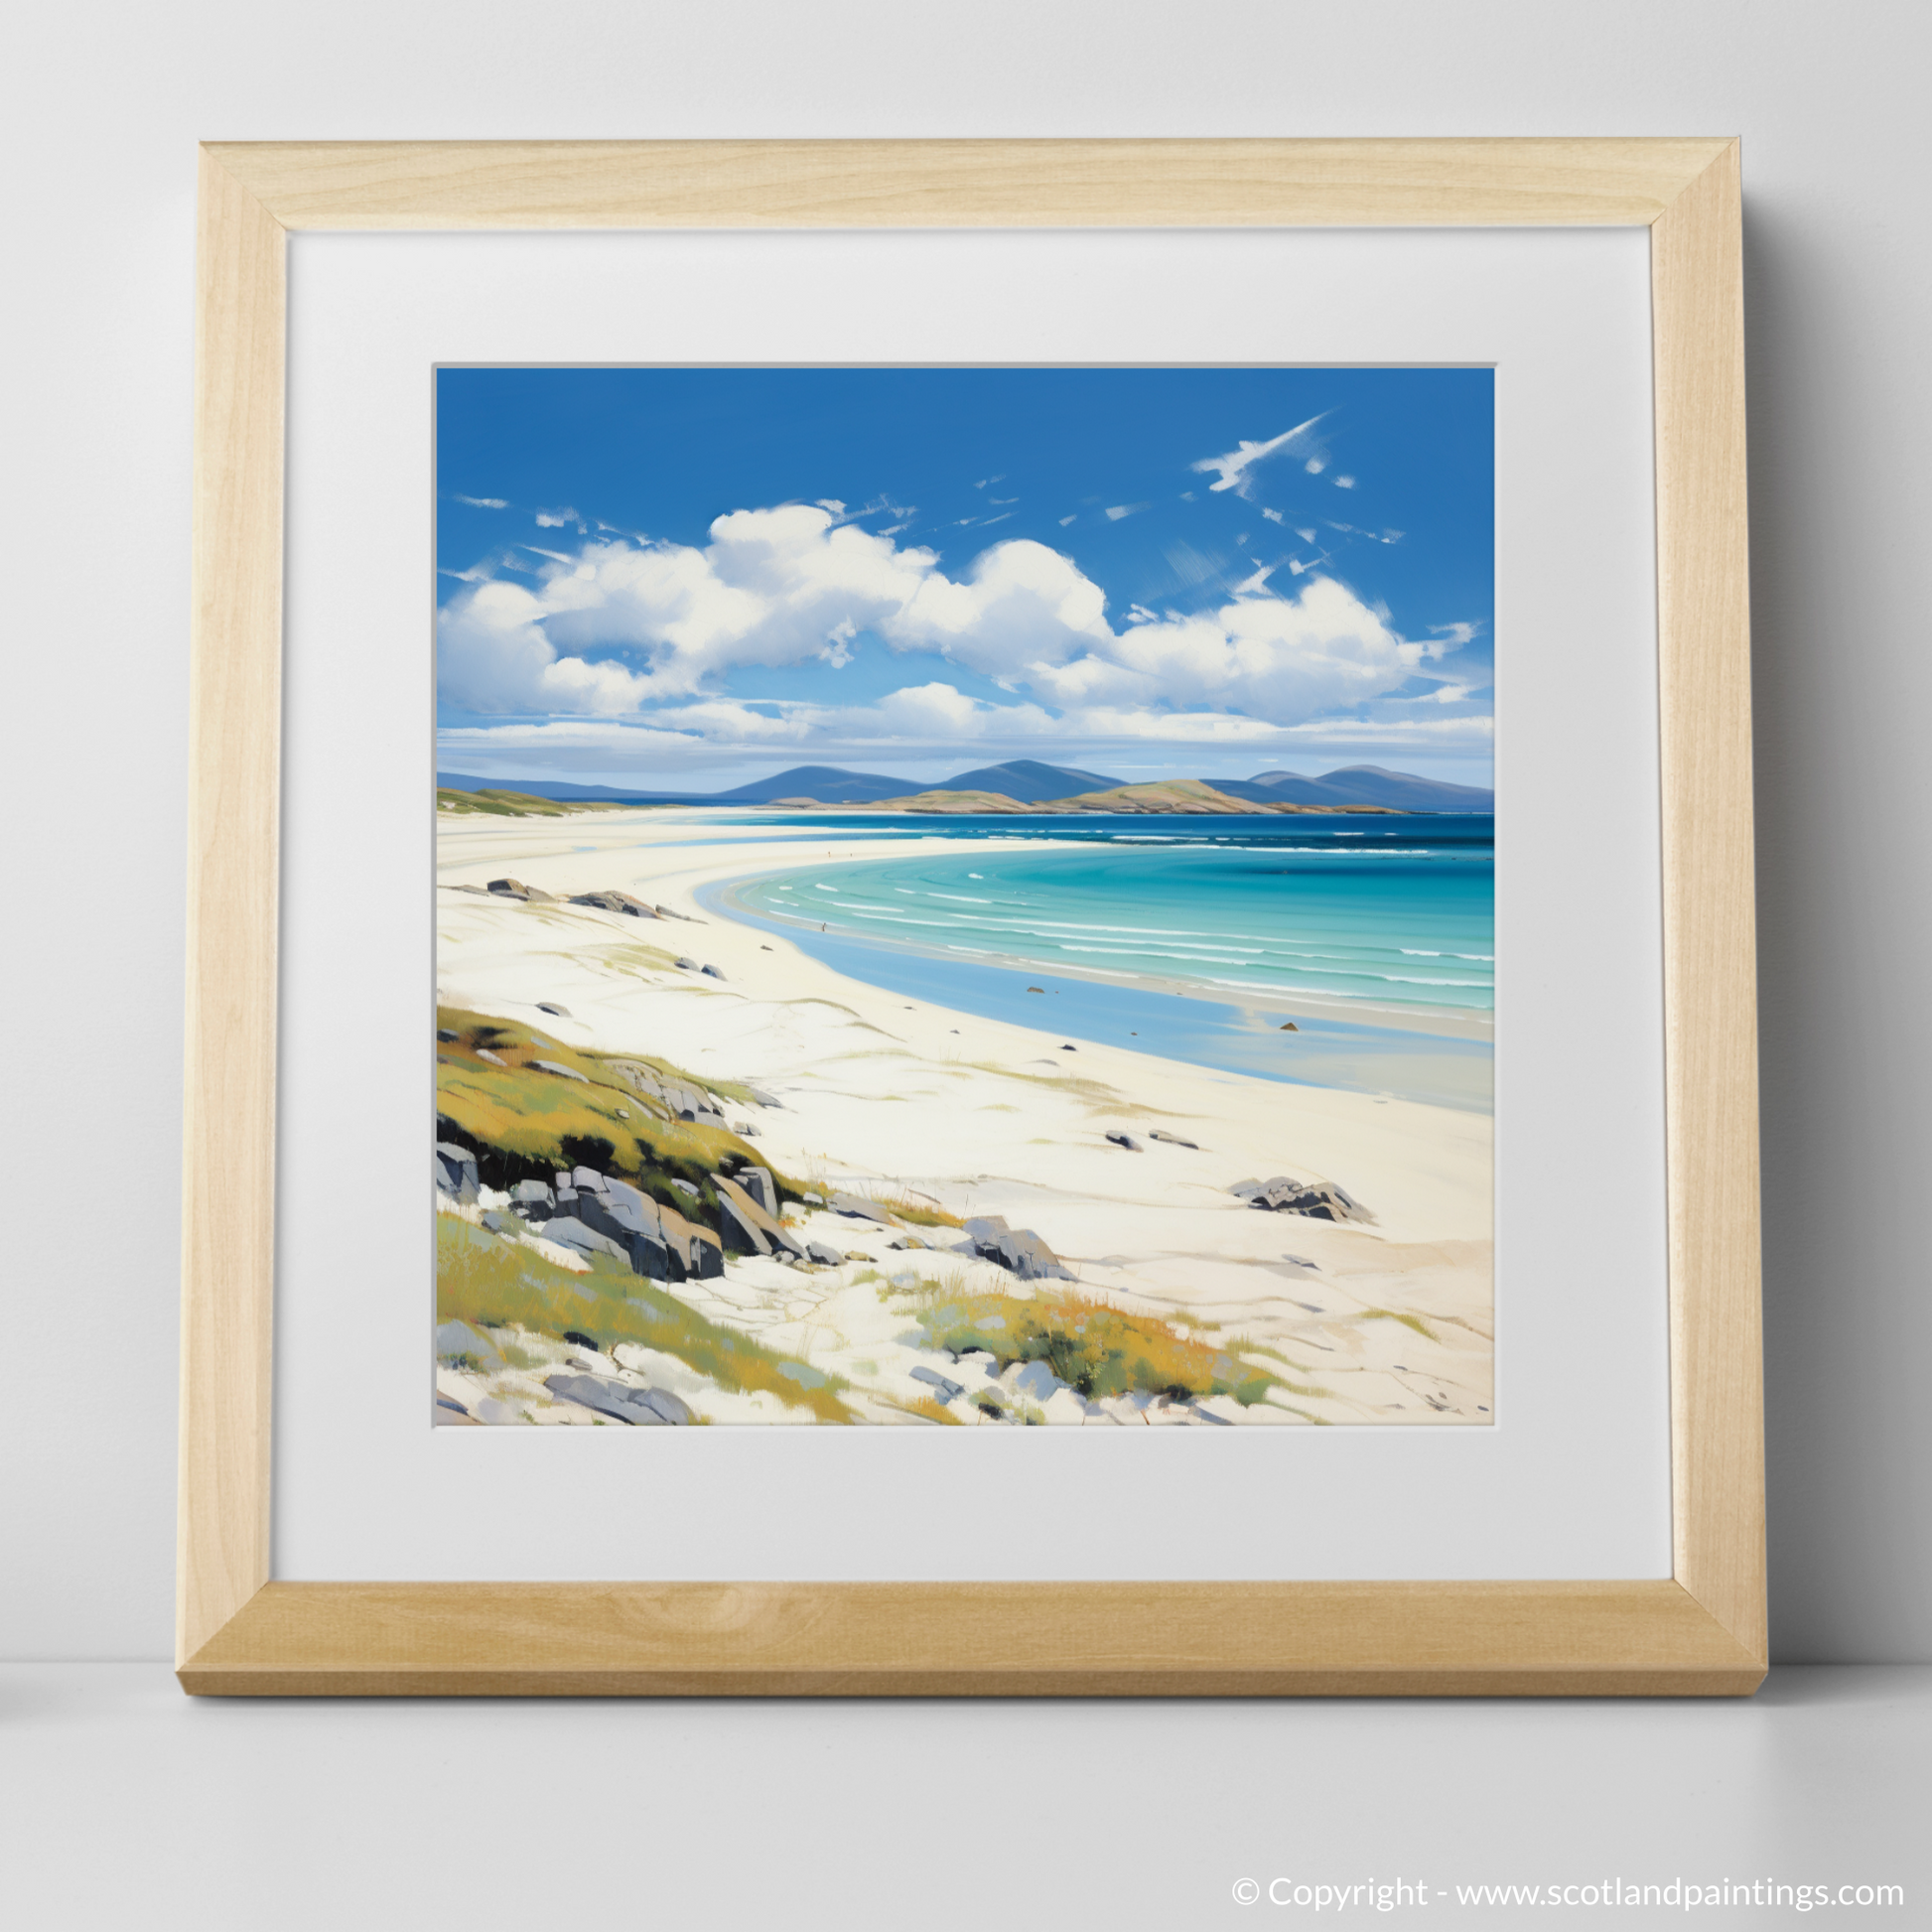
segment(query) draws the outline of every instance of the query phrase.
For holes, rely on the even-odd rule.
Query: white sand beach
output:
[[[1228,1073],[923,1004],[834,973],[780,936],[707,911],[697,892],[726,879],[848,856],[893,857],[899,843],[842,841],[833,828],[762,828],[755,819],[652,809],[524,819],[444,812],[438,823],[438,992],[444,1004],[497,1017],[574,1048],[662,1055],[697,1076],[753,1082],[781,1104],[756,1111],[757,1146],[774,1167],[816,1188],[926,1200],[958,1216],[994,1214],[1038,1233],[1075,1276],[1078,1290],[1247,1351],[1282,1379],[1265,1403],[1208,1405],[1221,1421],[1486,1425],[1492,1415],[1491,1121],[1476,1113]],[[916,1248],[887,1251],[828,1209],[793,1218],[800,1231],[867,1260],[807,1271],[760,1258],[733,1259],[723,1280],[681,1284],[676,1293],[704,1312],[863,1386],[891,1384],[892,1319],[879,1315],[878,1270],[927,1280],[998,1268]],[[1254,1209],[1228,1191],[1236,1182],[1281,1174],[1341,1186],[1375,1216],[1370,1226]],[[683,916],[655,920],[564,901],[568,894],[620,890]],[[557,897],[547,903],[470,892],[507,875]],[[1108,1141],[1109,1130],[1131,1134],[1141,1152]],[[677,967],[681,955],[724,976]],[[934,842],[908,834],[907,855]],[[1195,1148],[1150,1138],[1159,1129]]]

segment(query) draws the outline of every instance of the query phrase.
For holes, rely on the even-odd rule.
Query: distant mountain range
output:
[[[704,794],[622,789],[526,778],[504,779],[438,773],[438,787],[463,791],[502,788],[557,801],[650,804],[756,804],[807,800],[822,804],[876,804],[908,796],[907,779],[825,766],[799,766],[731,790]],[[1288,804],[1333,808],[1366,807],[1428,813],[1491,813],[1493,790],[1453,784],[1365,764],[1338,768],[1315,777],[1284,770],[1263,772],[1250,779],[1196,779],[1222,795],[1266,806]],[[1082,769],[1024,759],[968,770],[921,792],[996,794],[1021,804],[1044,804],[1128,787],[1129,781]]]

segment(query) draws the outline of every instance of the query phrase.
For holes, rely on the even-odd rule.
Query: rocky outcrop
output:
[[[1252,1207],[1278,1212],[1294,1213],[1334,1222],[1374,1223],[1376,1216],[1338,1185],[1324,1182],[1304,1182],[1282,1174],[1265,1181],[1244,1180],[1228,1190]]]
[[[715,1278],[723,1274],[724,1250],[718,1239],[627,1182],[579,1168],[572,1176],[578,1185],[558,1191],[558,1212],[569,1208],[583,1225],[610,1243],[629,1264],[635,1274],[650,1280],[669,1283]],[[545,1235],[550,1235],[554,1222],[544,1224]]]
[[[1108,1130],[1105,1136],[1107,1141],[1129,1151],[1139,1152],[1144,1151],[1141,1142],[1123,1130]]]
[[[832,1267],[843,1265],[845,1254],[828,1244],[815,1240],[811,1240],[806,1243],[807,1258],[816,1265]]]
[[[567,1018],[571,1017],[569,1010],[558,1004],[546,1002],[537,1002],[537,1010],[547,1015]]]
[[[807,1258],[806,1246],[798,1238],[736,1181],[720,1174],[712,1176],[719,1203],[719,1230],[726,1252],[758,1255],[788,1254],[801,1261]]]
[[[504,878],[487,882],[486,890],[490,895],[528,902],[555,902],[556,896],[525,884],[512,878]]]
[[[762,1167],[749,1166],[740,1167],[735,1176],[737,1183],[769,1215],[776,1215],[780,1209],[776,1186],[770,1171]]]
[[[554,1394],[608,1418],[633,1426],[682,1426],[692,1424],[694,1414],[682,1400],[668,1391],[652,1388],[640,1389],[610,1378],[584,1373],[552,1373],[545,1380],[545,1387]]]
[[[712,964],[707,963],[700,969],[703,976],[711,977],[720,981],[724,981],[726,977],[719,968]]]
[[[574,1068],[542,1058],[532,1058],[528,1063],[531,1067],[542,1072],[589,1085],[588,1075]]]
[[[660,915],[650,904],[620,891],[612,890],[572,895],[569,902],[648,919],[655,919]]]
[[[555,1195],[550,1185],[534,1180],[523,1180],[515,1183],[509,1190],[511,1211],[533,1221],[547,1220],[555,1208]]]
[[[1035,1231],[1028,1229],[1013,1230],[1001,1216],[971,1218],[964,1223],[965,1241],[954,1251],[971,1253],[980,1259],[994,1262],[1023,1279],[1075,1279],[1049,1247]]]
[[[1151,1140],[1198,1152],[1197,1144],[1162,1130],[1153,1130],[1150,1135]]]
[[[477,1157],[468,1149],[451,1143],[439,1142],[435,1145],[434,1175],[437,1188],[460,1202],[476,1202],[479,1194],[479,1171]]]
[[[626,1249],[612,1238],[591,1228],[587,1223],[573,1214],[560,1214],[552,1216],[542,1227],[543,1238],[586,1257],[602,1254],[627,1263],[630,1258]]]

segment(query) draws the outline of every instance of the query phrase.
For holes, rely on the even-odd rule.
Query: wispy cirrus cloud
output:
[[[1218,473],[1218,480],[1209,486],[1211,493],[1232,490],[1245,499],[1253,499],[1256,467],[1281,455],[1301,455],[1309,474],[1319,474],[1326,466],[1325,452],[1314,434],[1326,411],[1265,442],[1240,441],[1235,451],[1198,460],[1190,466],[1195,473]]]

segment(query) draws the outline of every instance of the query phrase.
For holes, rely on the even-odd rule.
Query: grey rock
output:
[[[579,1213],[585,1225],[621,1246],[636,1274],[655,1281],[680,1282],[688,1277],[686,1242],[665,1231],[663,1212],[651,1198],[627,1183],[612,1179],[601,1193],[583,1193],[579,1199]]]
[[[1078,1050],[1071,1043],[1063,1043],[1058,1050],[1071,1052]]]
[[[572,1172],[570,1184],[581,1193],[587,1190],[603,1192],[608,1184],[606,1177],[596,1170],[588,1167],[578,1166]]]
[[[435,1330],[435,1354],[440,1361],[452,1361],[463,1356],[482,1367],[500,1366],[502,1358],[494,1343],[481,1330],[459,1320],[451,1320],[441,1323]]]
[[[891,1217],[873,1201],[842,1191],[835,1191],[830,1198],[830,1207],[839,1214],[868,1220],[883,1226],[893,1226]]]
[[[1191,1150],[1198,1151],[1198,1145],[1162,1130],[1153,1130],[1149,1136],[1152,1140]]]
[[[806,1243],[807,1256],[813,1262],[821,1266],[841,1266],[846,1258],[842,1252],[823,1242],[813,1240]]]
[[[707,963],[700,969],[703,975],[722,981],[727,977],[714,965]]]
[[[487,890],[489,894],[514,899],[532,902],[554,902],[555,896],[511,878],[504,878],[487,882]]]
[[[602,1415],[634,1426],[690,1425],[694,1417],[687,1405],[669,1391],[636,1388],[605,1377],[586,1374],[554,1373],[547,1377],[544,1385],[552,1392]]]
[[[799,1261],[805,1258],[805,1245],[771,1213],[767,1211],[738,1182],[719,1174],[713,1177],[721,1211],[720,1231],[728,1251],[746,1243],[746,1235],[756,1235],[762,1245],[750,1251],[767,1253],[782,1251]]]
[[[824,1202],[823,1197],[818,1192],[806,1191],[800,1196],[803,1201],[812,1205],[823,1206]]]
[[[1068,1386],[1055,1375],[1048,1364],[1042,1360],[1033,1360],[1023,1364],[1010,1374],[1010,1386],[1018,1393],[1042,1405],[1061,1388]]]
[[[436,1397],[434,1420],[440,1423],[461,1419],[466,1422],[473,1420],[464,1405],[439,1390]]]
[[[560,1214],[551,1218],[543,1227],[544,1238],[584,1255],[604,1254],[628,1263],[630,1259],[627,1250],[609,1236],[595,1230],[574,1215]]]
[[[456,1031],[438,1028],[436,1035],[439,1042],[448,1043],[455,1043],[461,1037]]]
[[[580,1083],[589,1084],[588,1077],[579,1070],[542,1058],[534,1058],[528,1063],[536,1069],[560,1077],[566,1078]]]
[[[568,1008],[552,1003],[538,1002],[537,1010],[554,1017],[571,1017]]]
[[[782,1103],[763,1089],[747,1084],[747,1091],[758,1105],[762,1108],[782,1110]]]
[[[521,1232],[522,1224],[518,1217],[505,1211],[492,1209],[484,1211],[481,1218],[483,1227],[500,1235],[515,1235]]]
[[[768,1255],[771,1251],[771,1243],[740,1201],[730,1198],[722,1186],[719,1191],[719,1227],[726,1253]]]
[[[725,1256],[721,1240],[707,1229],[692,1228],[688,1236],[687,1247],[689,1278],[695,1280],[717,1279],[723,1277]]]
[[[700,1190],[693,1184],[683,1179],[673,1177],[669,1184],[695,1201],[700,1197]]]
[[[621,891],[608,890],[573,896],[571,902],[646,919],[655,919],[658,915],[648,903]]]
[[[778,1212],[779,1204],[775,1183],[769,1171],[762,1167],[748,1166],[740,1170],[736,1177],[739,1185],[768,1214],[774,1215]]]
[[[1075,1279],[1045,1242],[1034,1230],[1012,1230],[1001,1216],[970,1218],[963,1227],[966,1238],[978,1258],[994,1262],[1024,1279]]]
[[[1327,1221],[1373,1223],[1376,1217],[1343,1188],[1333,1183],[1301,1181],[1280,1174],[1265,1182],[1242,1181],[1230,1191],[1256,1209],[1300,1214]]]
[[[698,970],[697,963],[694,959],[684,956],[680,956],[675,959],[674,964],[678,969],[690,971]]]
[[[479,1176],[477,1158],[470,1150],[451,1143],[440,1142],[435,1145],[435,1164],[439,1187],[461,1202],[472,1202],[478,1198]]]
[[[555,1192],[553,1212],[560,1215],[576,1213],[579,1200],[579,1192],[561,1181]]]
[[[1108,1130],[1105,1137],[1109,1142],[1130,1151],[1144,1151],[1141,1143],[1128,1132],[1116,1130]]]
[[[742,1138],[759,1138],[759,1130],[749,1123],[740,1122],[731,1124],[731,1131]]]
[[[911,1378],[932,1387],[938,1400],[943,1404],[947,1404],[964,1394],[964,1386],[923,1365],[910,1370]]]
[[[477,1057],[489,1063],[500,1066],[507,1064],[499,1055],[485,1048],[479,1047],[475,1049]]]
[[[532,1220],[547,1219],[555,1206],[555,1196],[549,1184],[534,1180],[523,1180],[515,1183],[510,1190],[510,1206]]]

